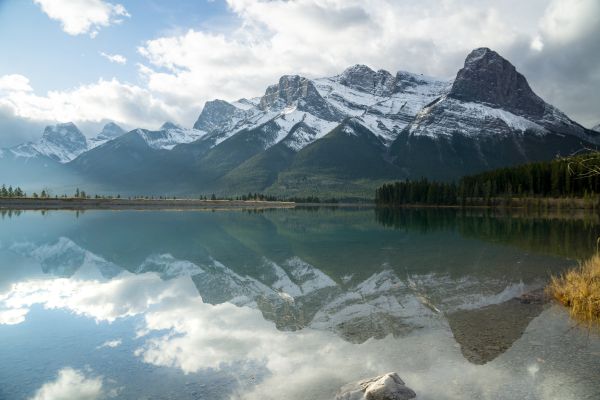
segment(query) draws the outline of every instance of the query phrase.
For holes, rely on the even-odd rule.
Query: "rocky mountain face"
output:
[[[107,123],[98,135],[92,138],[87,139],[74,123],[70,122],[46,127],[40,140],[36,142],[32,142],[26,143],[4,150],[4,153],[11,154],[13,157],[25,159],[44,157],[62,163],[66,163],[74,159],[79,155],[87,151],[116,138],[125,133],[123,129],[113,122]]]
[[[332,105],[325,101],[311,81],[306,78],[295,75],[281,77],[278,84],[268,87],[259,104],[259,108],[263,110],[268,110],[279,111],[289,107],[297,110],[306,112],[322,120],[335,122],[343,119],[344,115]]]
[[[217,99],[206,103],[191,130],[167,122],[158,130],[137,129],[126,134],[115,124],[108,124],[96,138],[86,140],[73,124],[60,125],[49,130],[38,144],[28,144],[4,151],[0,154],[41,155],[66,164],[73,171],[111,190],[131,189],[133,181],[140,190],[152,188],[159,193],[204,194],[208,193],[237,194],[243,191],[261,191],[286,195],[319,195],[371,197],[373,188],[388,180],[426,177],[434,179],[450,180],[488,169],[551,158],[594,146],[599,140],[600,134],[584,128],[535,94],[522,74],[508,61],[490,49],[480,48],[471,52],[454,80],[448,81],[402,71],[393,74],[383,70],[375,71],[364,65],[355,65],[332,77],[312,79],[296,75],[283,76],[259,97],[229,102]],[[119,176],[117,185],[113,173]]]
[[[190,143],[199,139],[205,135],[205,132],[197,129],[186,129],[170,122],[165,122],[157,131],[153,131],[142,129],[138,129],[133,131],[138,135],[153,149],[163,149],[170,150],[180,144]]]
[[[98,139],[102,139],[111,140],[120,136],[125,133],[125,129],[124,131],[120,126],[113,122],[109,122],[104,126],[102,130],[97,136]]]
[[[407,172],[409,177],[416,178],[423,176],[447,180],[485,170],[534,161],[548,160],[558,155],[568,155],[598,142],[598,135],[571,120],[563,113],[537,96],[529,86],[524,76],[517,72],[514,66],[495,52],[485,47],[471,52],[465,61],[465,65],[459,72],[449,91],[422,109],[391,146],[390,153],[397,165]]]
[[[473,51],[467,56],[463,68],[459,70],[449,93],[448,97],[466,102],[474,102],[489,105],[497,108],[501,108],[514,114],[538,118],[542,117],[546,108],[544,101],[533,92],[524,76],[517,72],[516,68],[507,60],[503,58],[497,53],[487,48],[480,48]]]
[[[356,65],[349,68],[340,75],[330,78],[317,79],[316,84],[323,97],[346,115],[356,118],[389,145],[423,107],[448,91],[450,82],[440,80],[406,72],[398,72],[395,77],[385,70],[376,72],[364,65]]]
[[[72,123],[64,123],[51,126],[47,126],[44,131],[41,139],[37,142],[26,143],[9,149],[15,156],[24,158],[44,156],[56,161],[64,163],[73,159],[78,155],[86,151],[88,147],[86,138],[76,126]]]
[[[92,149],[109,141],[117,138],[126,132],[120,126],[113,122],[108,122],[103,128],[99,134],[93,138],[88,139],[88,149]]]

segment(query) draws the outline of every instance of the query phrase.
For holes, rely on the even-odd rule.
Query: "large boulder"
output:
[[[397,373],[386,373],[386,374],[352,383],[346,385],[341,388],[336,395],[335,400],[406,400],[415,398],[416,394],[413,390],[407,387]]]

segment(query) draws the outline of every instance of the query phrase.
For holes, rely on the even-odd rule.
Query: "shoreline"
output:
[[[450,204],[432,203],[375,203],[378,208],[437,208],[460,209],[522,209],[534,211],[539,210],[598,210],[600,205],[591,199],[562,197],[513,197],[509,198],[495,197],[488,200],[481,198],[467,198],[465,203]]]
[[[103,199],[51,198],[47,199],[25,198],[1,198],[0,203],[0,209],[13,210],[192,210],[215,209],[259,209],[282,208],[294,208],[298,205],[293,202],[267,201],[252,200],[248,201],[236,200],[209,200],[187,199]]]

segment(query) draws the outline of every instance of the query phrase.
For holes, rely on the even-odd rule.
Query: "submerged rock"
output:
[[[397,373],[386,373],[386,374],[352,383],[346,385],[341,388],[336,395],[335,400],[408,400],[416,397],[415,392],[406,386]]]

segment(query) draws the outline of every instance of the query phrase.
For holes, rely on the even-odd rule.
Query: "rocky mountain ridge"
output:
[[[260,97],[229,102],[217,99],[206,103],[192,129],[185,129],[169,122],[156,131],[137,129],[125,134],[109,126],[96,140],[86,140],[74,125],[64,126],[64,140],[41,142],[53,144],[40,151],[34,144],[25,144],[18,154],[41,154],[61,163],[87,180],[109,190],[135,189],[152,192],[192,194],[212,192],[232,194],[250,191],[262,191],[290,196],[323,194],[368,197],[374,187],[388,180],[425,178],[449,180],[488,169],[551,158],[594,146],[599,142],[600,134],[581,126],[535,94],[522,74],[507,60],[489,48],[478,48],[469,54],[454,80],[443,80],[401,71],[394,74],[383,70],[375,71],[364,65],[354,65],[334,77],[311,79],[296,75],[284,75]]]
[[[30,142],[21,144],[7,149],[3,149],[3,153],[10,154],[16,157],[25,158],[46,157],[52,160],[62,163],[66,163],[74,159],[81,154],[116,138],[125,133],[123,129],[114,122],[107,123],[99,133],[93,138],[86,138],[73,122],[69,122],[47,126],[44,131],[40,140],[36,142]]]

